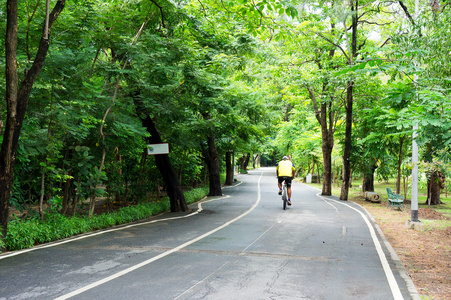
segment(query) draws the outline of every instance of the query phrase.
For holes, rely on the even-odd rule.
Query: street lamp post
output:
[[[412,144],[412,161],[413,165],[412,174],[411,202],[411,220],[406,221],[406,227],[412,229],[421,230],[425,229],[422,223],[418,218],[418,146],[416,142],[417,133],[418,125],[413,125]],[[419,14],[419,0],[415,0],[415,20]],[[418,77],[415,73],[414,80],[416,84]]]

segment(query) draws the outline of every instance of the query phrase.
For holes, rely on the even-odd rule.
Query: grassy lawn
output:
[[[425,230],[437,230],[444,229],[451,226],[451,193],[442,191],[441,200],[444,204],[430,207],[441,214],[448,219],[446,220],[427,220],[421,219],[425,226]],[[392,179],[387,182],[380,182],[376,181],[374,182],[375,192],[380,194],[382,199],[382,204],[387,204],[388,199],[386,189],[387,187],[391,188],[393,192],[396,192],[396,187],[395,180]],[[360,187],[359,187],[361,180],[355,180],[353,186],[349,191],[349,200],[354,201],[359,200],[363,200],[363,194]],[[428,204],[422,204],[426,202],[427,194],[426,188],[419,188],[419,197],[418,195],[419,208],[427,208]],[[333,195],[340,196],[341,187],[335,184],[332,186]],[[379,206],[381,205],[368,202],[363,202],[364,206]],[[322,184],[313,183],[310,185],[322,190]],[[410,201],[407,201],[405,208],[406,212],[410,210]],[[410,191],[408,191],[406,200],[410,200]],[[400,194],[404,194],[403,188]],[[361,204],[361,201],[356,201]]]

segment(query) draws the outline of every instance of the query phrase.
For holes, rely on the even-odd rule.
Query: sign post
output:
[[[148,151],[148,155],[168,154],[169,154],[169,144],[167,143],[161,143],[159,144],[148,144],[147,147]]]

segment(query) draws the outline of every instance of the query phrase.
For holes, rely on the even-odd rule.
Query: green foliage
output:
[[[133,208],[120,215],[100,217],[89,226],[88,221],[64,221],[51,213],[67,206],[73,208],[92,195],[104,196],[113,201],[142,203],[163,181],[152,159],[143,155],[149,135],[141,122],[148,116],[153,119],[164,141],[170,144],[170,158],[183,186],[195,186],[204,179],[205,171],[201,148],[207,135],[213,133],[221,159],[226,151],[240,153],[265,153],[265,160],[292,154],[295,165],[303,173],[322,162],[321,133],[310,89],[328,116],[328,128],[334,137],[333,172],[339,175],[341,167],[341,149],[344,139],[344,106],[348,84],[353,81],[354,106],[351,161],[354,174],[362,175],[375,163],[378,177],[384,179],[394,175],[399,162],[403,166],[401,172],[407,177],[413,124],[419,124],[417,141],[424,159],[443,166],[443,172],[449,175],[447,163],[451,158],[450,46],[451,10],[446,6],[437,16],[425,8],[413,28],[397,15],[401,10],[390,2],[360,2],[356,57],[349,54],[352,12],[348,1],[269,0],[247,1],[179,1],[177,5],[167,0],[158,1],[158,8],[153,1],[93,1],[69,1],[52,29],[49,54],[33,88],[26,119],[23,125],[16,160],[11,205],[20,210],[36,204],[42,192],[49,209],[47,218],[57,223],[80,222],[79,228],[104,228],[120,220],[129,221]],[[39,8],[34,15],[32,2],[19,2],[18,73],[23,74],[31,66],[41,36],[44,11]],[[5,78],[0,76],[0,94],[5,98]],[[24,230],[33,236],[34,224]],[[6,106],[2,106],[0,113],[5,120]],[[4,66],[4,51],[2,47],[0,61]],[[45,186],[41,192],[41,178]]]
[[[85,216],[69,217],[56,213],[47,214],[44,221],[38,219],[21,220],[17,218],[9,222],[8,231],[6,238],[0,240],[0,249],[3,242],[9,250],[16,250],[29,248],[36,245],[66,238],[79,234],[111,227],[117,225],[128,223],[148,218],[150,216],[169,211],[170,207],[168,198],[164,198],[159,201],[143,203],[125,207],[113,212],[96,215],[91,218]],[[185,196],[188,204],[198,201],[208,194],[208,188],[204,187],[195,189],[185,192]]]
[[[201,199],[208,195],[209,190],[208,187],[201,187],[203,188],[199,188],[193,189],[184,193],[187,204],[190,204],[200,200]]]
[[[3,233],[2,233],[3,231],[1,225],[0,227],[0,249],[3,249],[5,246],[5,244],[3,240]]]

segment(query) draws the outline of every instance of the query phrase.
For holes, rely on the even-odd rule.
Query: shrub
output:
[[[168,211],[170,207],[169,199],[166,197],[156,202],[149,202],[121,208],[114,212],[95,215],[91,218],[84,216],[69,217],[56,213],[47,214],[45,220],[36,219],[20,220],[16,218],[8,223],[8,232],[6,238],[0,240],[0,250],[4,244],[8,250],[17,250],[29,248],[35,245],[66,238],[74,235],[96,230],[107,228],[112,226],[131,222],[143,219],[153,215]],[[201,199],[208,194],[208,188],[197,188],[189,191],[185,193],[186,202],[189,204]],[[0,228],[0,238],[1,236],[1,226]]]
[[[0,227],[0,249],[3,249],[5,247],[5,243],[4,243],[2,238],[3,236],[2,232],[3,230],[1,226]]]
[[[206,196],[209,192],[209,188],[207,187],[202,187],[204,188],[199,188],[188,191],[184,193],[187,204],[190,204],[195,202],[198,201]]]

